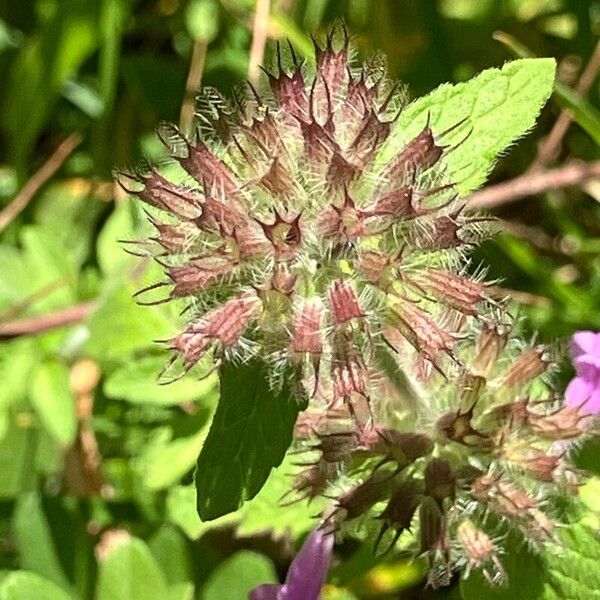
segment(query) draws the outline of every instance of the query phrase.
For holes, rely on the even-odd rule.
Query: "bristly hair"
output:
[[[165,276],[136,294],[141,304],[186,300],[186,329],[165,343],[174,353],[164,378],[175,380],[212,356],[213,361],[245,361],[258,356],[269,365],[274,386],[292,371],[310,399],[308,412],[298,422],[298,436],[315,457],[297,477],[287,498],[334,494],[335,500],[324,516],[324,527],[335,532],[353,520],[374,516],[382,526],[376,544],[391,548],[404,532],[416,528],[413,551],[429,558],[432,584],[448,581],[451,568],[480,569],[492,583],[502,580],[501,540],[486,528],[486,521],[502,522],[536,545],[553,536],[553,520],[542,511],[557,485],[573,490],[580,476],[568,463],[568,447],[589,435],[589,419],[557,402],[542,402],[550,363],[544,349],[534,344],[515,349],[504,297],[484,278],[484,270],[469,265],[471,248],[490,233],[489,217],[465,214],[465,201],[446,175],[446,159],[473,131],[467,119],[437,132],[428,115],[423,115],[419,133],[400,148],[392,137],[408,95],[388,78],[381,54],[356,67],[346,27],[338,23],[315,46],[315,62],[301,61],[291,45],[277,44],[261,86],[247,85],[230,100],[210,88],[198,97],[196,132],[188,139],[175,125],[163,124],[158,133],[182,176],[174,180],[173,169],[149,168],[117,176],[121,186],[143,202],[154,233],[138,243],[141,256],[153,253]],[[318,415],[307,428],[308,415]]]

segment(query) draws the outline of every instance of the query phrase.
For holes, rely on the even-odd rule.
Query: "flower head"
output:
[[[325,581],[331,560],[332,551],[334,542],[333,535],[324,532],[321,528],[317,527],[311,533],[291,564],[284,584],[264,584],[254,589],[250,594],[250,600],[318,600]]]
[[[120,177],[121,184],[145,202],[155,234],[143,243],[163,268],[165,279],[137,293],[142,304],[186,300],[188,325],[168,342],[174,355],[166,370],[170,378],[181,376],[209,354],[217,362],[260,357],[276,375],[289,362],[310,398],[309,410],[297,422],[295,451],[310,453],[285,497],[312,499],[319,494],[333,499],[323,514],[323,529],[314,531],[294,561],[285,584],[261,586],[253,592],[252,599],[316,600],[325,577],[333,543],[332,533],[353,520],[376,518],[381,527],[375,546],[392,548],[400,536],[413,532],[405,547],[429,560],[431,584],[448,582],[453,568],[494,568],[493,581],[501,574],[501,539],[486,529],[490,522],[502,522],[535,544],[553,536],[554,522],[546,512],[558,486],[571,490],[578,484],[563,449],[586,434],[588,415],[600,411],[600,337],[587,331],[575,335],[573,351],[577,375],[567,390],[566,405],[551,383],[551,352],[515,339],[510,316],[480,271],[470,268],[466,253],[485,233],[482,217],[465,215],[465,202],[446,175],[448,155],[469,133],[469,124],[460,119],[448,130],[438,131],[425,112],[417,135],[397,135],[397,117],[406,102],[402,91],[387,79],[382,60],[374,59],[357,68],[352,62],[346,29],[337,25],[317,49],[314,64],[300,63],[294,51],[284,52],[280,45],[262,90],[239,94],[231,102],[211,91],[200,106],[198,132],[188,138],[170,124],[159,131],[172,159],[168,169],[155,168]]]
[[[376,349],[398,338],[408,344],[397,352],[416,354],[437,365],[442,355],[452,355],[456,332],[441,319],[443,308],[474,316],[489,299],[485,285],[462,270],[458,257],[478,234],[477,218],[465,216],[452,182],[444,181],[445,154],[468,129],[462,122],[450,131],[435,131],[424,114],[421,132],[396,149],[389,145],[392,128],[406,98],[387,78],[382,64],[368,62],[360,69],[351,64],[347,31],[336,25],[323,46],[317,45],[315,67],[300,62],[292,49],[287,57],[278,46],[276,64],[267,74],[268,87],[231,102],[214,94],[205,97],[201,128],[188,139],[173,125],[164,125],[159,133],[174,161],[168,170],[158,168],[120,175],[120,183],[145,203],[156,234],[144,242],[164,268],[165,279],[137,293],[140,303],[186,300],[191,307],[188,328],[168,342],[175,355],[165,374],[174,379],[193,367],[208,353],[218,360],[244,359],[257,353],[275,369],[287,361],[300,365],[308,392],[320,394],[327,406],[344,406],[360,418],[354,404],[370,405],[379,387],[374,359]],[[220,127],[207,127],[218,114]]]
[[[565,399],[568,406],[579,408],[581,414],[595,415],[600,413],[600,333],[589,331],[581,331],[574,334],[571,341],[571,358],[576,371],[576,376],[569,384],[565,393]]]

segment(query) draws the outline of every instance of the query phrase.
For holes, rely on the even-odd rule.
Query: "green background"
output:
[[[217,391],[214,375],[200,382],[188,377],[166,389],[153,383],[166,355],[151,341],[172,335],[179,321],[175,307],[138,308],[131,293],[156,279],[153,267],[126,254],[117,240],[136,238],[141,215],[112,182],[112,169],[136,165],[144,155],[157,160],[162,153],[153,131],[162,120],[180,122],[182,106],[194,96],[186,87],[191,67],[200,67],[202,83],[229,95],[247,77],[255,8],[254,0],[0,0],[0,209],[8,205],[64,139],[77,132],[83,140],[0,236],[0,600],[18,599],[243,599],[249,588],[282,575],[319,506],[273,509],[290,480],[276,476],[239,515],[201,524],[194,511],[193,468],[215,408]],[[267,25],[269,37],[289,38],[303,55],[311,53],[310,32],[324,32],[335,19],[344,18],[361,59],[378,50],[387,55],[390,75],[405,82],[412,97],[423,95],[445,81],[459,82],[515,56],[491,36],[499,29],[515,37],[537,56],[556,57],[560,81],[571,87],[594,51],[600,29],[600,2],[573,0],[272,0]],[[512,293],[525,336],[556,343],[564,349],[569,335],[580,328],[600,329],[600,183],[592,182],[566,190],[556,190],[495,208],[505,232],[476,251],[475,261],[489,264],[489,275]],[[343,545],[324,598],[461,598],[458,586],[439,592],[423,591],[423,565],[392,556],[376,561],[369,548],[350,543]],[[554,97],[544,110],[534,131],[501,158],[489,182],[504,182],[527,171],[562,109]],[[599,148],[583,122],[571,126],[551,167],[573,160],[598,161]],[[71,326],[14,337],[1,327],[72,308],[79,311]],[[583,450],[579,463],[598,470],[594,445]],[[600,104],[597,80],[587,96],[594,121]],[[588,540],[574,532],[571,542],[574,564]],[[559,376],[566,382],[572,373],[566,363]],[[531,573],[541,570],[535,558],[529,557]],[[117,547],[104,559],[102,544]],[[92,415],[86,418],[86,403],[93,399]]]

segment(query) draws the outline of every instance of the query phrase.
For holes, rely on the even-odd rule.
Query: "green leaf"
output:
[[[69,384],[69,373],[66,365],[56,360],[43,362],[34,373],[30,393],[30,401],[44,429],[56,442],[65,447],[71,445],[75,438],[77,429],[77,420],[75,412],[75,400]]]
[[[445,157],[446,179],[456,182],[460,194],[465,195],[477,188],[485,181],[499,155],[512,143],[532,128],[541,109],[551,94],[555,75],[555,59],[522,59],[506,63],[501,69],[494,68],[484,71],[470,81],[454,85],[444,84],[426,96],[415,101],[402,112],[396,127],[383,151],[381,162],[386,162],[410,140],[421,131],[429,119],[434,134],[439,134],[465,119],[466,123],[443,139],[443,145],[458,144],[467,132],[471,132],[463,143]]]
[[[65,82],[72,77],[94,50],[97,43],[97,2],[93,0],[63,0],[55,4],[48,21],[23,44],[3,86],[1,125],[7,134],[10,155],[17,164],[23,165],[40,131],[54,114],[55,105]]]
[[[296,396],[295,376],[289,372],[283,375],[278,388],[274,389],[270,384],[267,367],[261,360],[255,359],[237,366],[226,362],[220,370],[221,391],[219,404],[208,435],[198,460],[195,480],[199,515],[204,520],[210,520],[238,509],[244,501],[253,498],[263,486],[273,468],[279,465],[291,443],[295,421],[304,399]]]
[[[134,286],[123,284],[110,289],[100,301],[98,307],[91,315],[87,323],[89,329],[90,337],[86,345],[87,354],[102,363],[118,359],[124,360],[136,351],[154,347],[154,340],[158,338],[168,338],[174,331],[168,318],[156,307],[142,307],[137,305],[132,296],[135,290]]]
[[[162,406],[177,405],[185,402],[210,399],[217,394],[217,375],[215,374],[199,380],[189,375],[168,385],[161,385],[157,384],[157,377],[165,365],[166,357],[148,357],[125,364],[106,379],[104,386],[104,392],[109,398],[121,399],[137,404],[164,405]]]
[[[596,143],[600,146],[600,113],[595,107],[564,84],[557,82],[554,89],[555,95],[561,105],[570,110],[576,123],[585,131],[589,134]]]
[[[25,569],[36,573],[50,580],[64,589],[69,589],[69,584],[61,566],[58,554],[52,538],[51,531],[41,505],[39,497],[33,493],[22,494],[18,499],[13,518],[13,524],[16,542],[19,554],[21,567]]]
[[[134,211],[137,209],[132,200],[127,200],[119,203],[111,214],[98,236],[97,247],[98,262],[105,275],[122,275],[127,268],[132,269],[140,259],[127,253],[121,241],[135,239]]]
[[[190,557],[185,537],[176,528],[169,524],[165,524],[159,529],[149,541],[148,545],[154,557],[162,570],[169,585],[185,583],[192,579],[191,574]]]
[[[151,598],[168,598],[167,583],[158,565],[146,544],[141,540],[134,538],[129,541],[112,549],[106,558],[101,564],[98,577],[96,600],[147,600]]]
[[[240,521],[237,531],[239,535],[248,536],[261,532],[270,531],[276,536],[283,536],[288,532],[296,538],[306,533],[315,526],[315,515],[319,514],[329,501],[321,497],[317,497],[309,504],[308,500],[297,501],[283,506],[280,499],[290,490],[293,479],[291,475],[298,472],[298,468],[293,466],[294,457],[288,455],[282,464],[273,472],[260,492],[239,511]]]
[[[79,269],[89,255],[93,242],[94,230],[102,212],[105,208],[105,204],[87,193],[86,187],[74,186],[71,180],[56,182],[46,188],[39,196],[34,206],[35,210],[35,220],[41,230],[50,235],[60,249],[61,254],[69,258],[69,263]]]
[[[596,143],[600,144],[600,112],[584,98],[573,91],[566,85],[557,80],[554,84],[554,95],[562,106],[569,109],[575,122],[593,138]],[[535,55],[531,50],[514,37],[504,32],[500,31],[493,35],[494,39],[502,43],[506,46],[517,56],[524,58],[533,58]]]
[[[16,571],[7,575],[0,585],[0,600],[73,600],[71,596],[61,588],[51,581],[31,572],[25,571]]]
[[[167,593],[166,600],[194,600],[194,585],[190,582],[182,582],[173,585],[168,588]]]
[[[544,600],[591,600],[600,598],[600,571],[597,567],[600,563],[600,541],[596,532],[582,524],[573,524],[563,529],[559,535],[561,544],[550,548],[545,553],[546,571],[548,575],[548,581],[545,586]]]
[[[463,600],[523,600],[533,600],[542,598],[544,580],[547,576],[544,572],[543,561],[541,556],[530,551],[522,540],[517,538],[515,534],[511,533],[506,538],[506,551],[500,558],[509,580],[506,585],[492,588],[479,571],[473,571],[466,580],[461,581],[461,591]]]
[[[34,466],[36,447],[41,432],[30,427],[25,427],[16,417],[7,417],[6,430],[3,437],[0,441],[0,499],[15,498],[23,489],[30,489],[34,485],[36,475]]]
[[[20,230],[21,249],[6,245],[0,245],[0,307],[9,310],[16,308],[28,309],[34,303],[36,313],[49,311],[75,303],[74,285],[77,272],[75,265],[66,255],[59,239],[48,229],[37,226],[27,226]]]
[[[194,466],[203,443],[206,431],[202,430],[193,435],[176,439],[165,443],[159,443],[149,448],[139,459],[140,469],[145,486],[151,490],[158,490],[167,488],[175,484]]]
[[[236,525],[241,517],[240,511],[233,513],[229,513],[213,520],[205,522],[201,521],[197,511],[196,490],[194,484],[176,486],[170,489],[167,497],[166,506],[166,511],[170,522],[178,526],[188,538],[194,540],[199,538],[207,531],[223,527]]]
[[[274,583],[278,581],[271,561],[262,555],[248,551],[240,551],[220,564],[211,575],[204,587],[203,600],[247,600],[250,591],[255,587],[264,583]]]
[[[319,497],[309,502],[304,500],[281,506],[281,498],[290,490],[291,480],[290,475],[298,470],[292,466],[293,457],[288,455],[282,464],[274,471],[258,494],[251,500],[245,503],[240,510],[206,522],[201,521],[196,510],[196,494],[193,485],[179,486],[170,489],[167,499],[167,512],[169,520],[180,527],[189,538],[196,539],[209,530],[229,526],[236,526],[238,535],[247,536],[268,531],[277,537],[290,533],[296,538],[308,532],[315,524],[314,516],[320,513],[329,500]]]
[[[29,390],[31,379],[31,373],[35,367],[38,359],[35,344],[33,340],[25,338],[16,340],[4,345],[0,354],[0,380],[2,384],[0,388],[0,413],[7,410],[14,404],[25,399]]]

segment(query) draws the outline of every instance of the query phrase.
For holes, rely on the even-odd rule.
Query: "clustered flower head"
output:
[[[488,233],[487,218],[467,214],[454,184],[445,175],[446,158],[471,134],[468,122],[460,121],[446,131],[435,131],[425,115],[419,133],[399,148],[394,130],[406,95],[386,78],[384,62],[377,56],[359,68],[354,65],[345,28],[336,25],[323,43],[315,43],[315,64],[300,61],[292,48],[277,47],[274,67],[267,71],[264,89],[237,94],[232,101],[208,90],[200,101],[198,131],[189,139],[171,125],[162,126],[160,135],[174,161],[167,166],[120,176],[120,183],[144,202],[156,234],[141,244],[164,267],[164,279],[137,294],[142,304],[187,299],[189,320],[186,329],[167,342],[174,355],[162,376],[168,380],[181,376],[209,354],[216,363],[259,357],[271,365],[274,385],[290,364],[310,399],[309,408],[297,419],[297,451],[306,454],[287,500],[322,495],[335,499],[322,516],[325,532],[343,531],[351,521],[379,523],[376,548],[393,546],[399,541],[430,560],[432,585],[447,582],[453,569],[480,569],[494,582],[502,579],[500,530],[503,522],[530,541],[541,542],[553,536],[554,524],[550,500],[560,488],[575,490],[580,476],[567,462],[568,448],[591,432],[589,403],[564,402],[552,387],[550,350],[514,339],[511,318],[484,275],[470,268],[467,251]]]

